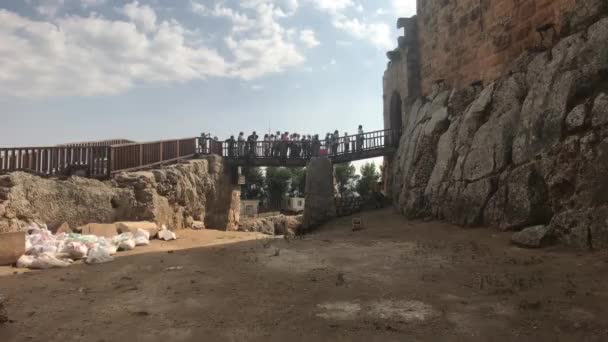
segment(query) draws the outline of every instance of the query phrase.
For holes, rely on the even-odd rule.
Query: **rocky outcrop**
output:
[[[399,149],[390,164],[391,188],[395,206],[409,217],[435,217],[466,226],[489,225],[505,230],[516,230],[535,225],[548,225],[550,235],[567,244],[582,248],[608,248],[608,18],[603,18],[576,34],[564,38],[550,50],[522,55],[514,64],[510,74],[476,92],[473,88],[457,91],[439,89],[427,98],[416,100],[407,105]]]
[[[539,248],[544,246],[550,243],[550,231],[549,227],[543,225],[539,225],[523,229],[524,230],[514,233],[510,241],[515,245],[526,248]]]
[[[294,216],[276,215],[276,216],[246,220],[239,223],[239,231],[250,232],[259,232],[268,235],[280,235],[293,236],[298,235],[301,227],[303,216],[302,215]]]
[[[190,161],[151,171],[120,173],[107,182],[77,177],[72,177],[65,180],[49,179],[21,172],[17,172],[0,177],[0,232],[18,231],[24,229],[31,220],[48,224],[51,229],[59,227],[62,223],[67,223],[74,228],[89,223],[109,223],[117,221],[149,221],[175,229],[190,227],[196,221],[203,221],[208,228],[236,230],[238,224],[240,196],[239,187],[233,184],[229,170],[225,169],[222,157],[210,156],[203,159]]]

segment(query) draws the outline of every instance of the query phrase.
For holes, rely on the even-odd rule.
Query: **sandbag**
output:
[[[72,259],[77,260],[83,259],[88,253],[89,248],[84,243],[76,241],[72,241],[67,243],[62,251],[63,253],[67,253]]]
[[[138,228],[135,234],[134,235],[134,239],[136,246],[144,246],[149,245],[150,241],[149,242],[150,233],[144,229]]]
[[[97,246],[92,248],[88,251],[88,254],[85,260],[85,263],[90,264],[97,264],[109,262],[113,261],[114,259],[110,254],[110,253],[107,248],[101,246]]]
[[[67,259],[58,259],[54,254],[48,253],[43,253],[37,256],[25,255],[21,256],[17,262],[17,267],[21,268],[40,269],[58,268],[71,266],[73,260]]]
[[[162,229],[164,230],[159,231],[158,236],[159,239],[167,241],[176,239],[176,234],[166,229]]]

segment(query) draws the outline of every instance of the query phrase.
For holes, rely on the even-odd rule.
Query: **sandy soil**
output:
[[[257,234],[183,231],[179,241],[155,243],[107,264],[92,266],[78,264],[70,268],[12,274],[14,269],[1,269],[0,290],[8,297],[7,308],[12,322],[0,327],[0,341],[370,341],[608,341],[608,254],[583,254],[557,249],[534,251],[520,249],[509,245],[509,235],[486,229],[467,230],[440,223],[410,222],[388,210],[363,214],[365,230],[352,233],[350,218],[339,219],[324,226],[314,234],[296,239],[267,239]]]

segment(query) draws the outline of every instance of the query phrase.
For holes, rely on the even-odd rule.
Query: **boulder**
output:
[[[62,224],[56,229],[55,234],[66,233],[66,234],[71,233],[73,232],[68,223],[65,222]]]
[[[515,245],[526,248],[538,248],[543,247],[550,243],[551,238],[550,234],[550,230],[549,226],[541,225],[526,228],[521,231],[516,233],[512,235],[511,242]]]
[[[592,124],[594,127],[604,125],[608,122],[608,95],[605,93],[600,93],[596,98],[593,103],[592,116]]]
[[[148,232],[150,238],[154,238],[157,234],[159,230],[158,226],[155,222],[143,221],[137,222],[116,222],[115,224],[117,228],[118,233],[120,234],[129,232],[133,234],[137,233],[137,229],[142,229]]]
[[[21,255],[25,254],[25,232],[14,232],[10,233],[0,233],[0,265],[10,265],[15,263]]]
[[[118,230],[116,224],[107,224],[91,223],[82,227],[81,234],[86,235],[92,235],[104,237],[113,237],[118,235]]]
[[[566,120],[566,126],[569,131],[573,131],[580,128],[584,125],[586,116],[586,104],[582,104],[577,106],[567,115]]]
[[[193,221],[192,224],[192,229],[201,230],[206,228],[204,222],[200,221]]]

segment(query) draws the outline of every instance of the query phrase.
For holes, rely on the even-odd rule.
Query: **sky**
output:
[[[119,138],[142,141],[189,137],[208,132],[223,139],[240,131],[264,133],[277,130],[321,135],[336,129],[353,134],[360,123],[368,131],[382,129],[382,76],[387,64],[386,52],[397,47],[397,36],[404,34],[396,28],[397,18],[415,15],[415,0],[148,0],[128,1],[106,0],[0,0],[0,147],[53,145],[61,143]]]

